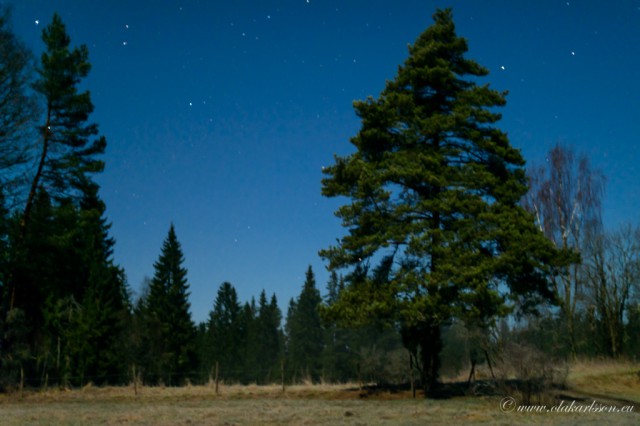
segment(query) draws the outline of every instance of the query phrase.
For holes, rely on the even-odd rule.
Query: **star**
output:
[[[39,20],[37,19],[34,21],[35,25],[39,25]]]

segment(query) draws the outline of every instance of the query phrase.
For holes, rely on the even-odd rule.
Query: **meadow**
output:
[[[624,425],[640,423],[640,364],[615,362],[582,362],[571,365],[565,384],[531,403],[557,405],[562,397],[565,409],[573,400],[574,412],[522,412],[504,405],[506,394],[470,394],[438,399],[426,399],[420,394],[414,399],[409,389],[379,389],[352,384],[334,385],[326,384],[289,386],[283,391],[280,385],[261,386],[221,385],[217,394],[213,386],[155,387],[96,387],[89,385],[79,389],[26,390],[0,395],[0,412],[2,425],[85,425],[90,424],[123,425],[278,425],[283,424],[306,425],[377,425],[472,424]],[[594,402],[628,412],[576,412],[576,405],[589,406]],[[460,381],[451,379],[447,384],[453,388],[460,388]]]

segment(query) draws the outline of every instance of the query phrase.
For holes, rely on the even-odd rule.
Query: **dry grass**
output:
[[[53,390],[0,397],[0,407],[3,425],[86,424],[129,424],[152,425],[197,424],[226,425],[271,425],[288,424],[303,425],[365,424],[369,425],[390,424],[423,425],[426,421],[457,419],[456,423],[471,420],[499,421],[500,411],[491,399],[472,398],[438,402],[413,399],[408,395],[385,394],[363,399],[357,387],[331,385],[289,386],[284,394],[280,386],[221,386],[218,396],[211,387],[201,386],[178,388],[143,387],[136,396],[132,387],[88,388],[70,391]]]
[[[363,394],[357,385],[323,385],[289,386],[283,394],[281,386],[229,386],[221,385],[219,395],[210,386],[192,386],[180,388],[140,387],[136,396],[133,387],[112,387],[104,388],[89,386],[75,390],[30,391],[23,394],[0,395],[1,424],[6,425],[48,425],[53,424],[76,425],[96,424],[159,425],[193,424],[200,425],[279,425],[283,424],[310,425],[358,424],[363,425],[407,425],[471,423],[476,424],[524,424],[597,425],[636,424],[640,418],[637,413],[589,413],[585,414],[549,413],[543,414],[505,413],[500,410],[500,402],[503,396],[479,397],[460,397],[438,400],[420,398],[412,399],[409,391]],[[613,397],[617,395],[635,401],[639,399],[640,377],[632,375],[639,370],[639,366],[630,364],[578,363],[569,374],[569,384],[575,390],[592,390],[596,393],[604,392]]]
[[[582,361],[574,363],[571,368],[567,383],[569,389],[573,389],[581,391],[588,394],[604,396],[614,399],[621,399],[633,402],[640,405],[640,364],[627,361],[597,360],[599,361]]]

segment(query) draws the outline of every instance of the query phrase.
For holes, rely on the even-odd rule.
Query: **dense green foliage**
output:
[[[38,144],[29,144],[24,138],[30,133],[24,132],[22,140],[26,153],[36,160],[36,170],[30,175],[31,184],[22,213],[17,210],[4,229],[5,246],[2,297],[3,336],[2,341],[3,379],[11,381],[20,373],[30,383],[82,384],[88,376],[98,383],[121,381],[125,365],[122,361],[124,328],[128,309],[128,296],[123,272],[112,261],[113,240],[108,237],[109,226],[104,219],[105,206],[98,196],[98,188],[89,174],[103,170],[103,162],[95,157],[103,152],[106,143],[104,137],[89,140],[98,133],[97,125],[86,123],[93,106],[88,92],[78,93],[78,86],[90,69],[86,47],[71,49],[65,27],[58,16],[54,15],[53,22],[42,32],[45,48],[34,84],[34,98],[26,103],[44,103],[43,121],[37,133]],[[8,75],[29,75],[27,70],[12,70]]]
[[[228,382],[255,383],[270,383],[279,379],[281,375],[281,364],[284,342],[281,330],[282,315],[278,306],[275,293],[268,302],[265,290],[260,293],[258,305],[253,300],[241,307],[234,287],[226,281],[220,286],[208,323],[202,327],[203,341],[201,366],[213,381],[217,369],[218,379]]]
[[[347,321],[360,322],[375,318],[384,318],[399,327],[406,346],[420,362],[424,384],[428,388],[436,382],[440,365],[441,327],[454,318],[490,326],[496,318],[552,298],[547,279],[554,265],[561,264],[560,254],[534,225],[533,217],[520,206],[519,201],[528,190],[523,160],[519,151],[511,146],[505,133],[494,126],[501,116],[496,109],[505,105],[505,94],[475,83],[489,71],[466,57],[467,42],[456,35],[451,10],[440,10],[433,15],[435,23],[424,32],[409,49],[409,56],[394,80],[388,81],[379,98],[356,102],[355,109],[362,122],[361,130],[351,141],[356,149],[354,154],[336,158],[336,164],[324,169],[323,194],[330,197],[347,196],[352,202],[339,208],[336,214],[350,232],[337,245],[321,252],[333,269],[350,268],[352,272],[344,292],[329,310],[332,314]],[[376,270],[369,274],[370,264],[377,264]]]

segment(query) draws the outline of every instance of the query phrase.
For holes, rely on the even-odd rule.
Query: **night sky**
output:
[[[103,0],[0,0],[13,6],[13,29],[38,55],[43,48],[39,37],[55,11],[61,15],[74,45],[87,44],[93,69],[84,83],[96,107],[92,119],[107,138],[106,171],[97,177],[116,241],[114,258],[126,271],[132,289],[138,292],[144,277],[153,275],[153,265],[172,221],[185,254],[194,321],[206,320],[221,282],[231,281],[243,302],[265,290],[277,294],[282,310],[300,291],[308,265],[312,265],[322,292],[329,276],[316,252],[333,244],[344,231],[332,212],[344,201],[321,197],[322,167],[333,163],[333,156],[353,153],[349,139],[360,129],[351,102],[378,94],[407,56],[407,46],[433,22],[431,17],[436,8],[452,6],[458,34],[469,40],[469,57],[491,70],[483,82],[509,93],[500,126],[531,165],[544,163],[547,150],[559,141],[587,154],[595,167],[601,168],[608,179],[604,210],[606,224],[611,230],[623,223],[638,224],[640,205],[639,137],[640,133],[640,0],[590,1],[395,1],[255,0],[251,1]]]

